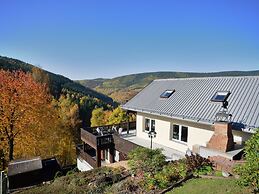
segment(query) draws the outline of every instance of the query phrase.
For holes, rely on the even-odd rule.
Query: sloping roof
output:
[[[15,160],[9,163],[8,166],[8,176],[12,176],[18,174],[32,171],[42,169],[42,161],[40,157],[36,157],[31,159],[25,160]]]
[[[216,91],[230,91],[231,93],[228,99],[229,104],[228,109],[229,113],[232,114],[232,121],[238,124],[242,124],[247,128],[255,128],[259,127],[259,76],[248,76],[244,77],[217,77],[176,79],[163,79],[155,80],[122,107],[127,110],[138,111],[175,118],[186,119],[197,122],[202,122],[212,124],[215,120],[215,116],[223,104],[219,103],[211,102],[212,97]],[[168,98],[160,98],[160,95],[166,90],[172,90],[175,89],[175,92]]]

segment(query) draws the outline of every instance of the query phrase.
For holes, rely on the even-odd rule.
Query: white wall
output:
[[[199,145],[206,146],[207,143],[210,139],[214,132],[212,130],[196,128],[188,126],[188,138],[187,143],[182,142],[178,142],[175,140],[169,140],[170,134],[170,130],[173,124],[178,124],[172,122],[172,119],[143,113],[137,113],[137,136],[145,139],[149,139],[147,133],[143,131],[144,127],[145,117],[147,118],[154,119],[156,123],[156,127],[157,137],[153,139],[154,141],[155,142],[171,148],[173,148],[185,153],[188,148],[192,150],[193,145],[197,144]],[[251,137],[251,134],[245,132],[237,131],[233,130],[234,141],[238,143],[241,143],[245,141]]]
[[[86,161],[80,158],[77,158],[77,168],[81,171],[88,171],[92,169],[93,169],[93,167],[89,165]]]
[[[246,132],[233,130],[232,132],[234,137],[234,142],[236,142],[238,144],[242,144],[247,140],[251,138],[252,134],[250,133],[248,133]]]

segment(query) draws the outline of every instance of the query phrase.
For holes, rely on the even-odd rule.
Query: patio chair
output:
[[[112,131],[117,132],[118,132],[117,129],[117,127],[113,125],[112,127]]]
[[[123,128],[119,128],[118,133],[121,134],[122,134]]]

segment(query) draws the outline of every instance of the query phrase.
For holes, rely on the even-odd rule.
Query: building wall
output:
[[[238,144],[242,144],[247,140],[251,138],[252,134],[250,133],[239,131],[234,130],[232,131],[233,135],[234,141],[235,142]]]
[[[80,158],[77,158],[77,168],[81,171],[87,171],[93,169],[93,167],[89,165],[86,161]]]
[[[184,153],[186,152],[188,148],[192,150],[194,145],[197,145],[206,146],[208,142],[212,136],[214,132],[213,130],[205,129],[183,125],[188,127],[188,136],[187,143],[178,141],[176,140],[171,140],[170,138],[171,134],[170,133],[170,128],[171,130],[173,124],[182,125],[178,123],[177,123],[172,119],[159,116],[151,115],[152,114],[140,113],[138,111],[137,116],[137,136],[145,139],[149,139],[147,132],[144,131],[145,123],[145,118],[155,119],[155,124],[157,135],[153,140],[156,143],[158,143],[168,147],[176,149]],[[244,132],[236,131],[233,130],[234,139],[236,142],[243,141],[247,140],[251,135]]]

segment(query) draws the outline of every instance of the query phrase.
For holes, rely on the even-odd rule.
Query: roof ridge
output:
[[[217,79],[222,78],[231,79],[250,78],[258,78],[259,80],[259,76],[218,76],[214,77],[196,77],[180,78],[166,78],[156,79],[152,81],[159,81],[174,80],[189,80],[204,79]]]

